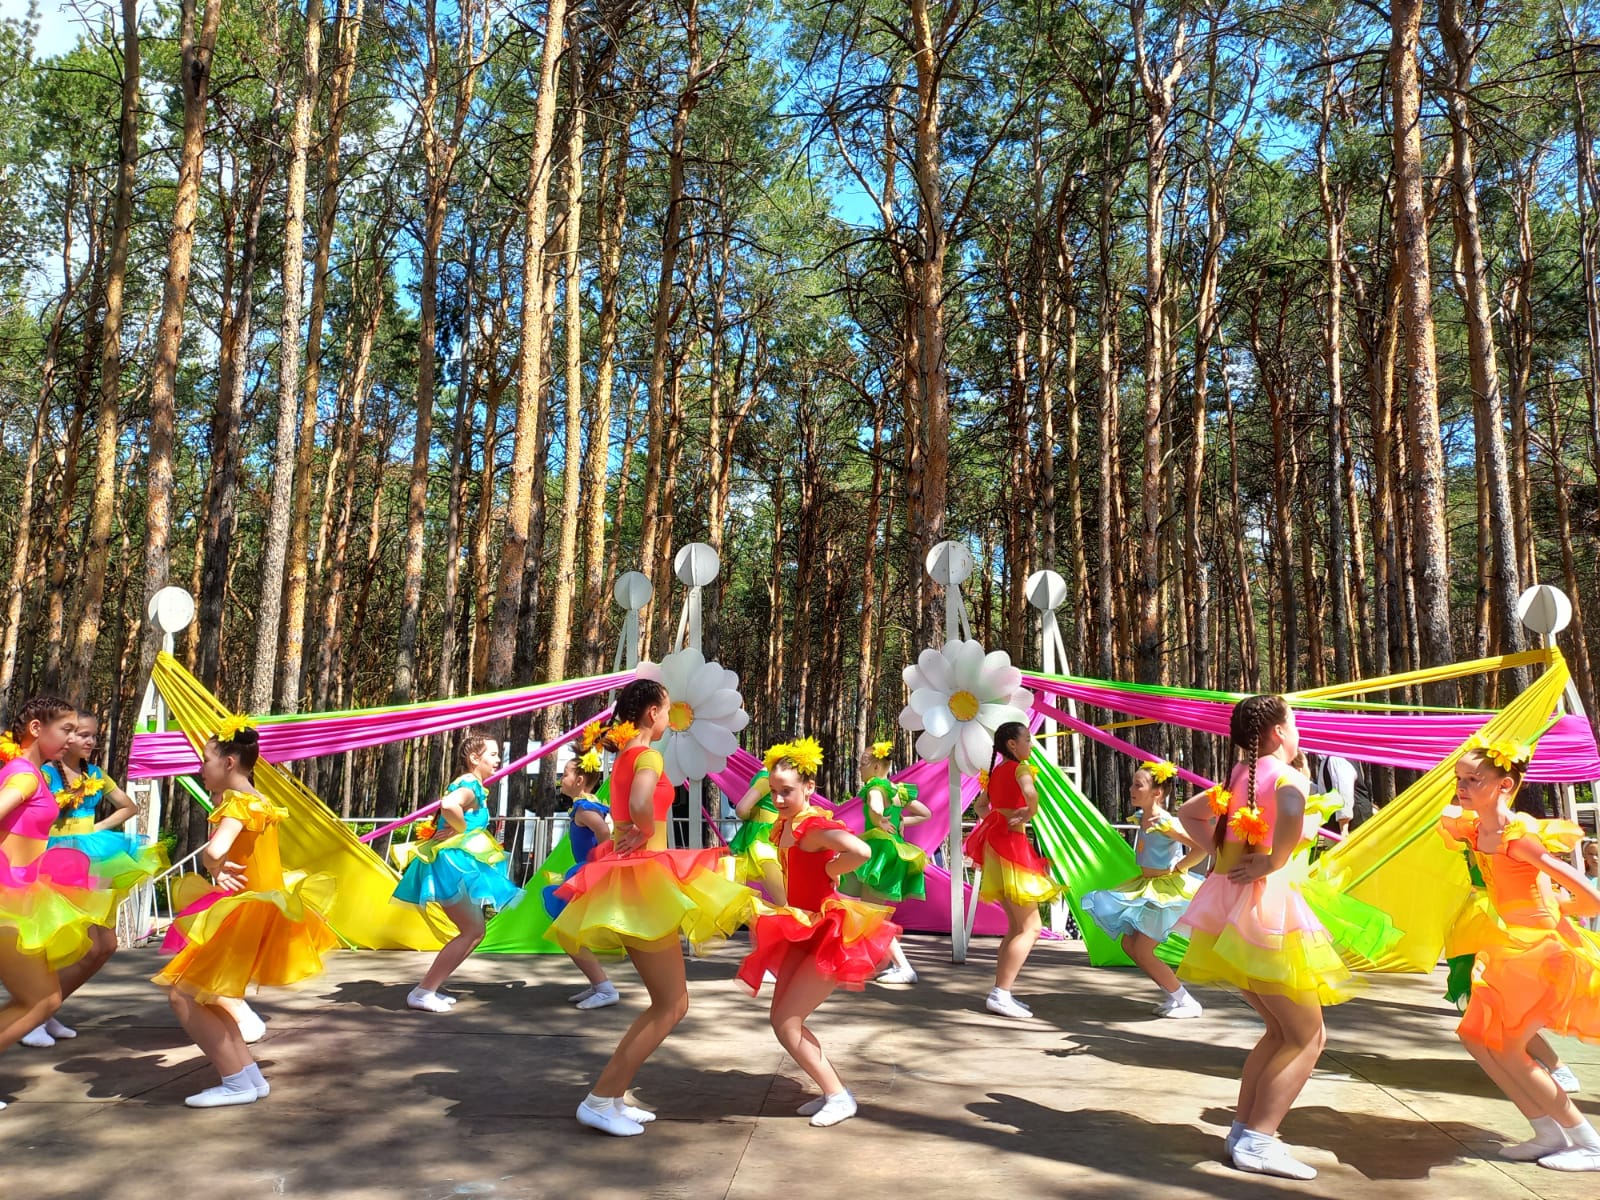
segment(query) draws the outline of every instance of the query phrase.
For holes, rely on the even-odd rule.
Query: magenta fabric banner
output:
[[[1487,714],[1411,714],[1321,710],[1307,707],[1295,710],[1304,748],[1313,753],[1336,754],[1353,760],[1424,771],[1438,765],[1481,727]],[[1109,710],[1227,737],[1231,703],[1152,694],[1024,673],[1024,686]],[[1583,782],[1600,779],[1600,756],[1591,727],[1583,718],[1568,714],[1558,719],[1540,740],[1526,778],[1533,782]]]
[[[478,723],[492,723],[522,713],[593,696],[620,686],[632,677],[629,671],[575,681],[534,686],[482,696],[431,701],[413,705],[303,717],[260,718],[259,731],[262,757],[276,764],[345,752],[455,730]],[[129,779],[144,779],[192,773],[199,769],[199,759],[181,731],[137,733],[133,741],[128,770]]]

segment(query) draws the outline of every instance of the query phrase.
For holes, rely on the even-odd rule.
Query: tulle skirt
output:
[[[279,889],[232,893],[213,891],[186,907],[175,922],[180,933],[169,934],[168,945],[182,938],[182,948],[152,982],[175,987],[206,1003],[219,997],[240,998],[253,986],[291,986],[321,973],[323,957],[340,943],[320,911],[333,899],[335,882],[332,876],[319,874],[299,879]]]
[[[755,893],[724,875],[719,861],[725,856],[721,849],[640,851],[618,856],[610,844],[604,844],[554,893],[567,904],[550,927],[550,935],[569,953],[582,947],[598,952],[645,948],[682,933],[695,948],[723,939],[748,921],[756,903]]]
[[[1140,876],[1116,887],[1088,893],[1081,898],[1081,907],[1107,935],[1117,939],[1130,934],[1144,934],[1159,943],[1171,933],[1201,885],[1197,877],[1184,872],[1150,877]]]
[[[485,829],[474,829],[447,838],[429,840],[417,846],[393,895],[394,900],[421,908],[435,902],[443,905],[467,903],[499,910],[510,908],[522,899],[523,891],[512,883],[504,872],[505,852]]]
[[[51,837],[48,846],[80,851],[90,859],[90,872],[114,892],[118,904],[134,889],[147,882],[169,866],[167,855],[163,847],[144,838],[118,830],[104,830],[89,833]]]
[[[991,809],[968,836],[964,844],[964,855],[981,869],[980,898],[985,901],[1004,900],[1018,905],[1040,904],[1052,900],[1064,890],[1049,874],[1050,863],[1034,850],[1024,831],[1011,829],[1004,810]]]
[[[1540,1030],[1600,1043],[1600,936],[1562,918],[1553,928],[1511,924],[1502,919],[1482,893],[1477,893],[1449,935],[1445,952],[1451,956],[1474,955],[1470,988],[1458,1033],[1500,1051]]]
[[[848,990],[861,990],[889,957],[891,944],[902,930],[891,919],[892,909],[846,897],[827,898],[819,914],[788,907],[763,912],[751,926],[752,950],[741,963],[736,976],[752,995],[757,994],[767,971],[777,975],[793,947],[801,945],[820,973]]]
[[[862,836],[871,852],[871,858],[853,873],[861,885],[879,896],[896,901],[909,898],[924,898],[926,889],[924,877],[927,859],[925,852],[896,833],[871,826]]]
[[[780,863],[779,852],[771,840],[777,823],[768,821],[751,820],[743,822],[728,843],[728,849],[732,859],[735,879],[739,882],[762,882],[770,866]]]
[[[114,923],[117,899],[105,881],[92,874],[89,857],[77,850],[59,847],[46,849],[41,856],[28,864],[14,864],[0,851],[0,929],[14,935],[16,947],[25,954],[44,959],[51,969],[59,969],[78,960],[90,949],[93,928]]]
[[[1177,973],[1186,983],[1227,987],[1258,993],[1281,995],[1302,1003],[1337,1004],[1351,997],[1359,984],[1298,887],[1281,870],[1247,883],[1236,883],[1222,873],[1214,873],[1202,883],[1176,927],[1189,936],[1189,946]]]

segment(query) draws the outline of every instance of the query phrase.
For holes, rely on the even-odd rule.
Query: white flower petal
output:
[[[690,728],[687,736],[695,741],[708,755],[719,756],[725,759],[737,748],[737,738],[725,727],[716,723],[696,721]]]
[[[918,738],[916,746],[919,757],[926,761],[941,761],[948,758],[955,740],[955,733],[953,729],[949,734],[939,737],[927,732],[922,733]]]
[[[742,700],[738,692],[726,689],[718,689],[697,703],[691,702],[697,722],[701,721],[724,722],[740,709]]]
[[[924,714],[933,708],[941,706],[948,706],[949,694],[932,688],[924,688],[913,691],[909,699],[909,705],[913,710]]]
[[[942,737],[952,732],[959,724],[946,703],[940,703],[922,713],[926,731],[936,737]]]
[[[947,692],[954,690],[952,683],[952,664],[950,659],[939,651],[930,648],[924,650],[919,656],[917,664],[927,685],[932,688]]]
[[[962,773],[975,774],[978,770],[987,768],[992,760],[993,748],[993,736],[977,722],[965,722],[952,754]]]
[[[899,713],[898,722],[900,727],[910,732],[918,732],[925,728],[922,716],[908,705]]]

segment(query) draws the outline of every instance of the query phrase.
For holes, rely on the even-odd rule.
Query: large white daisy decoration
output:
[[[738,675],[714,661],[708,661],[698,649],[685,648],[670,654],[660,663],[641,662],[636,670],[639,677],[654,679],[665,685],[669,698],[668,727],[657,746],[663,757],[668,780],[674,784],[698,780],[723,769],[738,744],[736,735],[750,722],[739,689]]]
[[[995,731],[1009,721],[1025,722],[1034,695],[1021,686],[1022,676],[1005,651],[986,652],[979,641],[955,639],[938,649],[924,649],[915,664],[905,668],[902,679],[911,691],[909,702],[899,716],[900,727],[917,734],[916,751],[925,762],[952,759],[963,774],[974,775],[991,765]]]

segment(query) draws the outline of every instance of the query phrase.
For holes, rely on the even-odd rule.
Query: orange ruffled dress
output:
[[[213,825],[231,817],[244,825],[226,857],[244,867],[247,887],[239,892],[213,892],[177,919],[185,945],[152,982],[176,987],[207,1003],[219,997],[243,998],[250,986],[290,986],[322,972],[322,957],[340,942],[320,911],[333,899],[333,877],[319,874],[287,882],[281,863],[277,826],[288,817],[288,810],[254,793],[229,790],[208,818]]]
[[[738,979],[754,996],[768,971],[777,976],[792,947],[802,946],[821,974],[850,990],[861,990],[890,955],[892,942],[902,931],[891,919],[893,909],[839,895],[826,868],[838,852],[831,850],[806,850],[801,843],[812,832],[849,829],[845,824],[814,808],[805,808],[789,822],[791,843],[786,848],[782,821],[773,836],[784,868],[788,905],[764,911],[751,927],[752,948],[737,972]]]
[[[24,758],[15,758],[0,768],[0,790],[23,788],[29,793],[25,800],[0,818],[0,928],[14,935],[18,949],[58,969],[79,959],[90,947],[93,927],[114,924],[116,898],[106,881],[92,875],[90,859],[79,850],[62,847],[48,848],[49,832],[61,809],[39,766]]]
[[[586,863],[554,892],[566,905],[549,929],[552,937],[568,952],[581,948],[602,952],[648,947],[682,933],[694,948],[726,937],[747,922],[755,904],[755,893],[730,879],[720,866],[726,848],[667,850],[673,794],[660,753],[648,747],[629,747],[617,758],[610,782],[615,839],[632,827],[627,817],[634,775],[641,770],[655,771],[657,778],[653,796],[654,831],[647,845],[627,854],[616,853],[615,842],[598,845]]]
[[[1280,759],[1265,756],[1257,761],[1255,802],[1268,828],[1264,841],[1251,847],[1242,841],[1233,827],[1233,815],[1248,804],[1248,764],[1238,764],[1229,780],[1230,806],[1225,817],[1226,833],[1213,870],[1195,894],[1176,928],[1189,936],[1189,945],[1177,972],[1183,982],[1285,996],[1299,1003],[1335,1004],[1347,1000],[1359,984],[1304,895],[1296,872],[1286,867],[1244,884],[1232,881],[1227,874],[1250,850],[1270,854],[1278,823],[1277,793],[1280,787],[1293,787],[1309,795],[1309,780]],[[1301,842],[1304,830],[1298,828],[1283,832]]]
[[[980,898],[985,901],[1005,900],[1018,905],[1041,904],[1056,898],[1065,889],[1050,876],[1050,863],[1033,848],[1023,830],[1013,830],[1009,824],[1010,815],[1028,805],[1018,780],[1033,777],[1033,766],[1006,759],[991,772],[988,787],[990,809],[967,837],[963,847],[966,858],[981,870]]]
[[[1446,956],[1475,955],[1471,994],[1457,1032],[1497,1051],[1522,1042],[1540,1029],[1600,1043],[1600,939],[1563,915],[1548,877],[1534,864],[1509,855],[1511,845],[1528,838],[1542,851],[1565,857],[1583,837],[1580,826],[1563,820],[1542,820],[1514,812],[1495,851],[1479,849],[1479,814],[1451,808],[1440,818],[1439,831],[1451,848],[1469,847],[1486,887],[1475,894],[1447,937]]]

